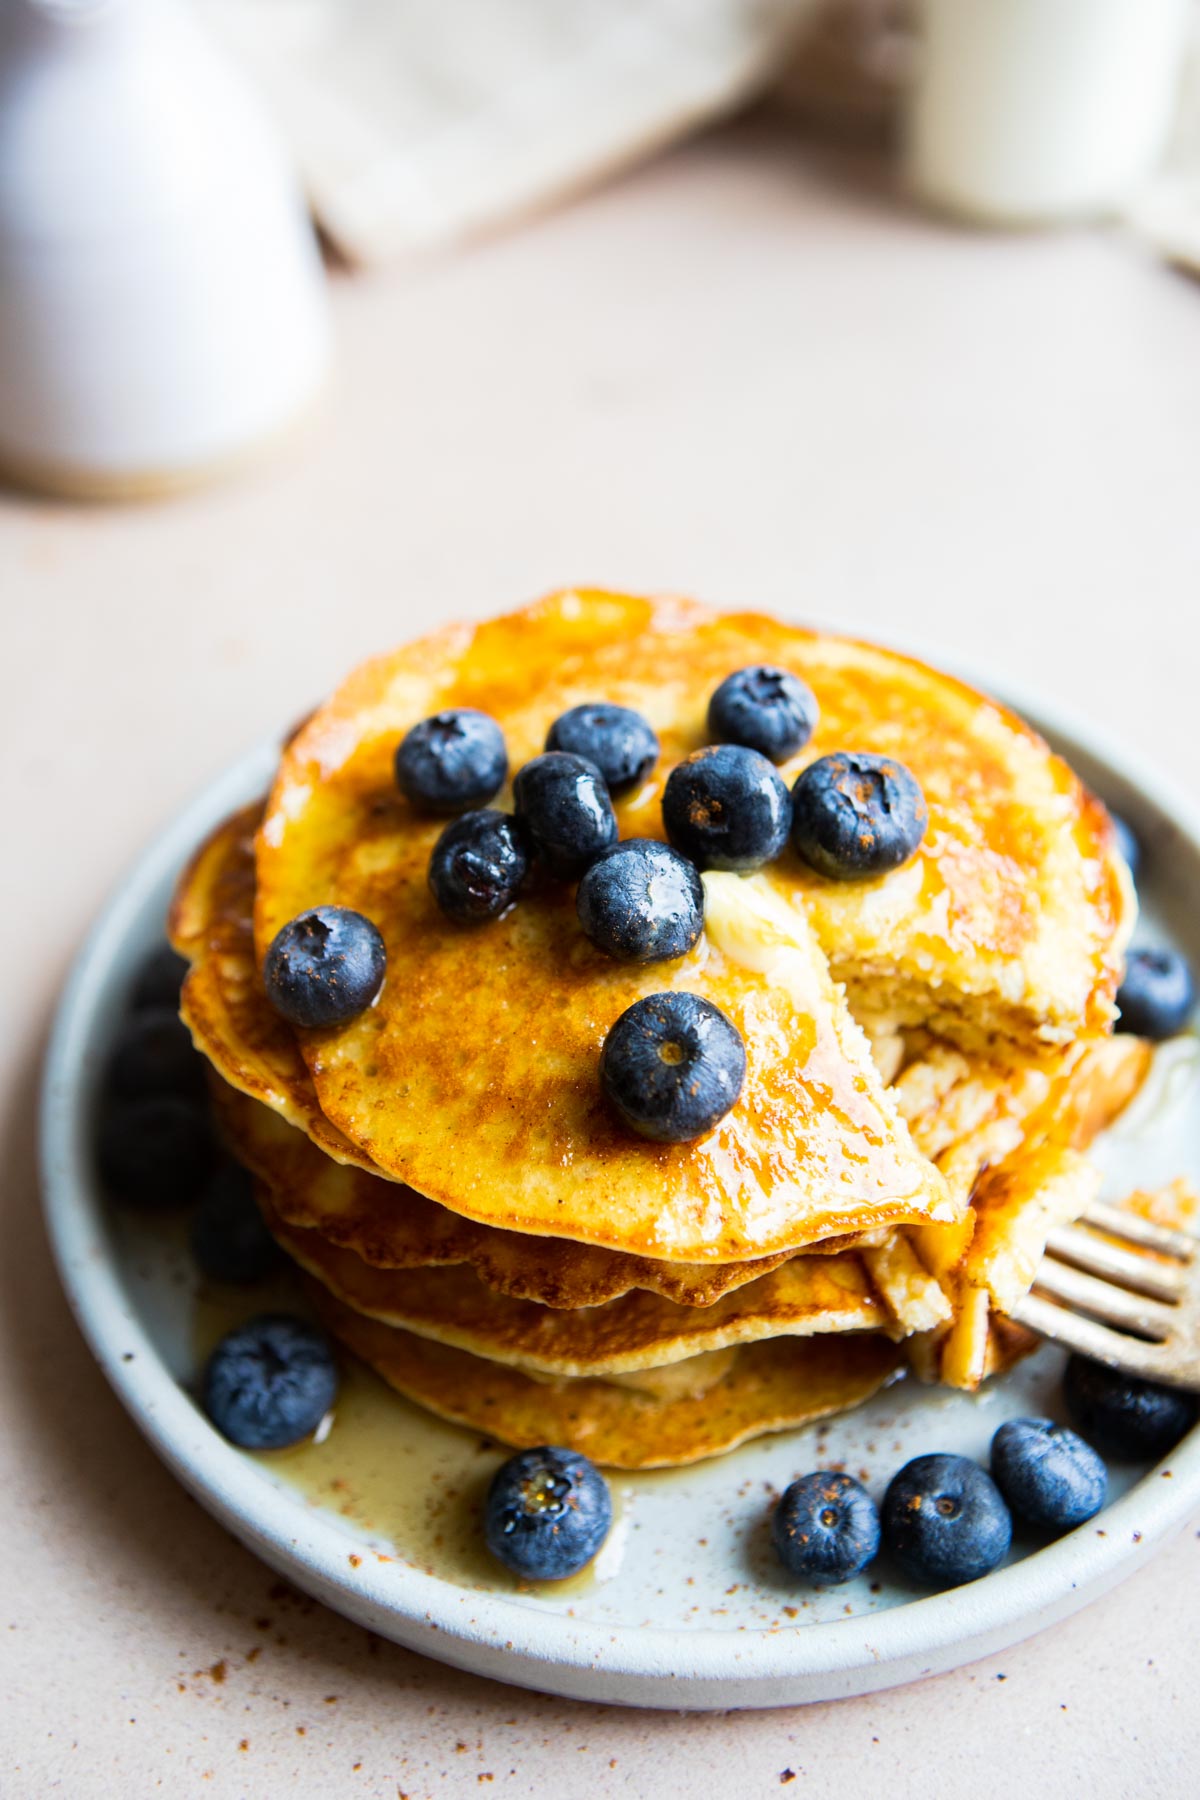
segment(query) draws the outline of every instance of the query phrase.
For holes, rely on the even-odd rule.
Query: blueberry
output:
[[[336,906],[319,906],[298,916],[280,930],[267,951],[263,969],[265,992],[274,1008],[293,1026],[314,1028],[343,1024],[364,1011],[377,997],[385,975],[386,957],[384,942],[373,922],[353,910]]]
[[[1093,1517],[1104,1505],[1107,1492],[1107,1472],[1101,1456],[1076,1433],[1047,1419],[1031,1418],[1007,1421],[996,1431],[991,1444],[991,1474],[1012,1512],[1031,1525],[1057,1531],[1069,1530]]]
[[[1132,827],[1125,818],[1110,809],[1109,815],[1114,831],[1117,847],[1128,867],[1131,875],[1136,882],[1140,872],[1142,859],[1142,851],[1140,842]]]
[[[752,665],[729,675],[711,696],[708,712],[708,731],[718,741],[746,746],[761,753],[773,763],[782,763],[798,751],[811,739],[819,714],[816,698],[805,682],[789,671],[768,665]]]
[[[216,1146],[208,1116],[202,1108],[181,1097],[163,1095],[131,1100],[119,1100],[104,1109],[97,1132],[97,1161],[102,1180],[113,1196],[134,1206],[163,1211],[192,1203],[203,1186],[216,1159]]]
[[[836,881],[856,881],[883,874],[905,863],[916,851],[927,828],[927,806],[917,781],[903,765],[888,757],[840,752],[820,758],[802,772],[792,789],[792,843],[799,856],[822,876]]]
[[[1085,1438],[1105,1454],[1131,1460],[1153,1461],[1169,1452],[1196,1421],[1198,1404],[1196,1395],[1133,1377],[1075,1354],[1069,1358],[1064,1375],[1063,1394],[1072,1421]]]
[[[127,1017],[117,1034],[108,1068],[109,1091],[122,1098],[168,1094],[203,1096],[205,1088],[205,1063],[196,1051],[189,1032],[177,1013],[164,1007],[148,1007]]]
[[[502,788],[508,772],[507,750],[499,725],[488,715],[475,709],[461,708],[444,710],[410,728],[395,753],[395,778],[400,789],[415,806],[432,813],[457,814],[483,805]]]
[[[790,823],[790,804],[787,788],[769,761],[756,751],[737,745],[720,745],[696,751],[670,772],[662,798],[662,816],[670,842],[701,869],[752,870],[777,857],[786,845]]]
[[[210,1357],[203,1375],[202,1399],[205,1412],[219,1431],[234,1444],[249,1450],[280,1449],[297,1443],[312,1433],[335,1401],[338,1383],[336,1363],[329,1343],[321,1332],[303,1320],[285,1315],[264,1315],[230,1332],[221,1340]]]
[[[586,1457],[567,1449],[544,1446],[523,1451],[505,1462],[492,1478],[485,1505],[485,1538],[489,1551],[512,1572],[528,1580],[559,1580],[577,1573],[598,1552],[608,1533],[612,1518],[611,1498],[606,1480]]]
[[[566,878],[576,877],[618,840],[618,829],[610,798],[597,766],[575,754],[553,751],[537,756],[519,770],[514,782],[514,805],[536,848],[553,874]]]
[[[835,1584],[849,1580],[861,1572],[877,1555],[881,1538],[878,1511],[863,1485],[849,1475],[821,1470],[791,1482],[779,1501],[772,1518],[772,1539],[781,1562],[790,1573],[812,1581]]]
[[[599,770],[611,795],[620,795],[638,786],[650,772],[659,756],[660,746],[654,730],[641,714],[631,709],[607,702],[579,704],[561,715],[552,724],[545,743],[546,751],[568,752],[592,762]]]
[[[202,1274],[211,1281],[236,1285],[250,1285],[264,1278],[282,1259],[282,1252],[267,1227],[254,1197],[254,1181],[247,1171],[233,1162],[220,1168],[206,1186],[192,1224],[191,1241],[192,1254]]]
[[[1010,1514],[994,1481],[975,1461],[953,1454],[927,1454],[910,1461],[891,1480],[884,1499],[881,1530],[885,1544],[906,1574],[925,1585],[948,1588],[986,1575],[1002,1561],[1010,1546],[1012,1528]]]
[[[130,1006],[134,1010],[149,1007],[167,1007],[173,1010],[178,1009],[182,984],[188,970],[188,963],[167,944],[163,944],[146,958],[135,977],[130,995]]]
[[[1195,984],[1188,962],[1178,951],[1165,949],[1133,949],[1127,953],[1124,977],[1115,998],[1120,1014],[1115,1030],[1159,1041],[1175,1036],[1186,1027],[1195,1002]]]
[[[691,992],[676,990],[651,995],[631,1005],[617,1020],[606,1037],[601,1056],[600,1073],[603,1092],[627,1125],[643,1137],[666,1143],[686,1143],[704,1136],[730,1111],[740,1096],[746,1073],[746,1053],[739,1031],[715,1005]]]
[[[644,962],[673,959],[685,955],[698,940],[704,922],[704,890],[695,866],[664,843],[645,838],[624,840],[583,874],[577,893],[577,912],[585,933],[597,947],[618,960]]]
[[[478,923],[497,918],[510,909],[527,874],[530,860],[525,836],[519,823],[511,816],[492,809],[466,813],[443,830],[432,852],[428,874],[429,886],[443,913],[460,923]]]

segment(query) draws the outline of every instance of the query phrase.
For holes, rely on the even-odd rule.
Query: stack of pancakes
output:
[[[303,1271],[327,1326],[405,1395],[511,1445],[558,1442],[624,1468],[686,1462],[856,1403],[902,1369],[968,1389],[1031,1345],[1004,1314],[1031,1285],[1050,1230],[1091,1201],[1096,1178],[1080,1152],[1140,1085],[1150,1052],[1138,1039],[1112,1036],[1113,999],[1135,903],[1105,810],[1019,718],[958,682],[889,651],[748,614],[720,615],[681,601],[570,591],[485,625],[452,627],[361,667],[285,746],[270,796],[223,823],[183,874],[172,913],[171,938],[190,963],[182,1013],[213,1068],[218,1119],[235,1155],[252,1171],[270,1228]],[[907,765],[923,787],[930,823],[918,854],[900,869],[864,882],[827,882],[791,853],[753,875],[705,874],[705,932],[686,958],[652,965],[618,964],[593,947],[577,924],[573,888],[539,870],[504,918],[466,929],[443,917],[427,887],[427,863],[442,822],[417,813],[395,788],[393,754],[412,724],[449,706],[480,707],[502,725],[513,771],[542,750],[550,724],[571,706],[602,699],[638,709],[657,730],[663,753],[644,785],[615,804],[622,836],[662,837],[660,794],[671,767],[705,742],[708,696],[732,670],[763,661],[796,671],[818,696],[815,737],[780,772],[789,784],[807,763],[836,749],[888,754]],[[633,1137],[605,1107],[597,1071],[605,1034],[635,999],[676,986],[706,996],[737,1025],[747,1050],[742,1098],[709,1137],[666,1146]],[[287,921],[317,904],[347,905],[374,921],[386,943],[388,972],[378,1002],[344,1027],[296,1031],[271,1009],[259,973],[267,946]]]

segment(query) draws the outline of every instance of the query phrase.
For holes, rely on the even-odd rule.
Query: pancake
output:
[[[299,1231],[282,1223],[264,1190],[259,1199],[269,1227],[287,1254],[345,1305],[370,1318],[535,1374],[555,1376],[607,1375],[672,1364],[708,1352],[768,1338],[883,1330],[893,1337],[900,1335],[860,1256],[794,1257],[781,1267],[704,1308],[680,1306],[649,1293],[633,1292],[602,1305],[566,1311],[496,1294],[481,1283],[468,1266],[416,1271],[380,1270],[329,1244],[319,1233]]]
[[[664,1383],[653,1370],[623,1377],[545,1380],[365,1317],[347,1308],[314,1282],[313,1304],[329,1330],[399,1392],[434,1412],[519,1449],[550,1442],[575,1449],[605,1466],[633,1469],[684,1465],[724,1452],[753,1437],[807,1423],[859,1404],[886,1383],[902,1366],[901,1352],[878,1334],[769,1340],[673,1364]]]
[[[922,1034],[912,1049],[912,1059],[894,1083],[893,1093],[918,1147],[938,1165],[954,1195],[972,1195],[980,1172],[1052,1143],[1064,1148],[1083,1149],[1120,1114],[1139,1089],[1149,1069],[1152,1051],[1148,1042],[1128,1035],[1080,1040],[1045,1066],[1013,1059],[999,1061],[967,1056]]]
[[[739,1263],[705,1265],[662,1262],[550,1238],[540,1240],[467,1221],[406,1188],[354,1167],[337,1165],[280,1117],[219,1082],[212,1093],[218,1122],[236,1157],[270,1189],[279,1219],[295,1229],[320,1233],[332,1246],[348,1250],[378,1269],[419,1270],[466,1264],[495,1292],[561,1309],[598,1305],[639,1288],[681,1305],[705,1306],[778,1266],[790,1253]]]
[[[249,917],[255,883],[250,832],[258,813],[252,806],[224,822],[198,850],[178,884],[170,921],[171,942],[192,963],[183,991],[181,1010],[197,1045],[228,1084],[271,1108],[313,1140],[327,1156],[382,1176],[365,1152],[348,1141],[325,1117],[293,1033],[267,1003],[255,965]],[[865,1065],[870,1094],[859,1098],[859,1112],[873,1113],[876,1103],[894,1120],[894,1113],[870,1064],[866,1046],[831,989],[800,920],[765,890],[757,896],[759,916],[744,909],[726,923],[720,897],[710,905],[713,931],[723,930],[740,955],[761,957],[786,971],[796,961],[820,987],[813,1003],[836,1006],[836,1026]],[[763,1272],[789,1252],[778,1250],[756,1259],[743,1277],[729,1264],[711,1263],[712,1276],[685,1268],[680,1283],[699,1289],[698,1303],[705,1304],[727,1288]],[[940,1202],[916,1209],[909,1205],[878,1207],[868,1223],[874,1230],[898,1217],[952,1217],[955,1210]],[[607,1293],[549,1301],[553,1304],[586,1304],[643,1281],[598,1264],[588,1275],[608,1283]],[[359,1183],[356,1230],[366,1230],[369,1214],[378,1222],[396,1210],[377,1194],[364,1206],[367,1191]],[[939,1181],[908,1146],[909,1180],[935,1187]],[[820,1231],[821,1238],[837,1247],[851,1232]],[[747,916],[756,930],[753,945],[743,943]],[[360,1241],[350,1245],[371,1260],[382,1259]],[[565,1238],[573,1235],[557,1216],[548,1222]],[[801,932],[801,948],[795,951],[784,936]],[[353,1205],[349,1184],[340,1189],[344,1206]],[[289,1214],[291,1222],[305,1226],[319,1221]],[[514,1245],[505,1260],[527,1260]],[[764,948],[764,938],[773,931],[777,942]],[[406,1205],[405,1226],[415,1210]]]
[[[387,1174],[480,1221],[681,1260],[731,1260],[944,1210],[944,1196],[923,1184],[823,984],[804,924],[809,923],[857,1006],[928,1026],[976,1047],[1001,1036],[1035,1050],[1106,1029],[1132,902],[1106,817],[1066,767],[1016,717],[952,680],[891,653],[750,616],[721,617],[682,602],[567,593],[486,625],[450,628],[358,670],[286,750],[258,841],[256,919],[258,956],[289,917],[320,901],[352,906],[376,920],[388,945],[389,975],[378,1004],[342,1030],[298,1034],[325,1115]],[[539,879],[508,916],[476,932],[448,926],[426,889],[425,870],[439,824],[417,816],[395,790],[391,757],[405,729],[440,706],[480,705],[502,723],[514,768],[541,749],[549,723],[570,704],[602,697],[641,708],[658,730],[664,753],[650,780],[617,808],[623,834],[658,834],[660,786],[673,763],[704,741],[707,697],[729,669],[765,658],[796,669],[813,685],[823,712],[815,739],[782,773],[836,747],[897,754],[922,781],[931,814],[926,841],[910,865],[868,883],[826,883],[790,855],[752,879],[708,878],[709,926],[688,958],[649,970],[610,963],[581,936],[569,887]],[[744,1099],[702,1144],[664,1149],[630,1141],[603,1108],[595,1075],[601,1042],[615,1018],[637,997],[666,986],[687,986],[718,1002],[744,1033],[750,1066]],[[755,948],[770,894],[779,903]],[[741,908],[755,911],[756,926],[735,923]]]

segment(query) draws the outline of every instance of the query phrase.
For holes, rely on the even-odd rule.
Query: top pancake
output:
[[[568,593],[482,627],[455,627],[365,666],[314,717],[286,750],[259,840],[256,927],[259,958],[282,923],[317,902],[351,905],[374,919],[387,943],[389,974],[379,1004],[343,1030],[299,1035],[325,1117],[384,1172],[473,1219],[672,1259],[738,1259],[877,1225],[945,1216],[946,1196],[912,1149],[812,945],[806,919],[863,1006],[915,1018],[965,1038],[1003,1034],[1029,1048],[1106,1026],[1128,908],[1104,816],[1067,769],[1016,718],[957,683],[893,654],[751,616],[720,617],[682,602]],[[451,927],[428,896],[424,872],[440,823],[419,817],[395,791],[391,763],[398,739],[416,720],[450,704],[479,706],[500,720],[514,769],[542,748],[549,723],[571,704],[603,698],[640,708],[657,728],[664,752],[649,781],[617,808],[623,835],[660,835],[659,794],[672,764],[704,742],[707,698],[730,670],[765,659],[797,670],[815,690],[823,712],[815,739],[782,773],[836,748],[898,755],[922,782],[931,815],[926,841],[911,865],[868,884],[827,884],[789,855],[760,876],[708,878],[709,927],[688,959],[647,969],[620,966],[597,954],[578,930],[571,888],[539,878],[508,917],[474,932]],[[640,995],[674,985],[705,993],[732,1016],[746,1040],[750,1068],[744,1098],[712,1136],[697,1145],[665,1148],[632,1140],[606,1114],[596,1082],[600,1044],[616,1016]]]

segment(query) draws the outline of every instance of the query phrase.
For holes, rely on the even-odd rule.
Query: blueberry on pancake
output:
[[[906,1575],[926,1586],[944,1588],[972,1581],[994,1570],[1008,1553],[1012,1531],[1011,1516],[994,1481],[977,1463],[961,1455],[927,1454],[910,1461],[891,1480],[885,1496],[882,1515],[882,1531],[885,1544]]]
[[[881,875],[908,861],[922,842],[927,822],[927,807],[920,787],[907,768],[889,757],[869,754],[833,753],[812,763],[798,778],[792,790],[792,844],[802,859],[820,874],[834,881],[857,881]]]
[[[418,723],[407,732],[395,753],[394,770],[398,787],[415,806],[432,813],[455,814],[483,805],[499,791],[507,777],[508,761],[505,741],[499,725],[489,715],[472,708],[446,709]]]
[[[818,701],[807,684],[791,672],[773,665],[761,664],[745,667],[728,676],[713,693],[708,708],[708,729],[713,739],[754,749],[778,765],[804,747],[813,735],[819,714]]]
[[[1102,1458],[1083,1438],[1070,1429],[1043,1418],[1024,1418],[1007,1421],[994,1434],[991,1447],[991,1473],[1011,1511],[1029,1525],[1046,1530],[1067,1531],[1091,1518],[1103,1507],[1107,1493],[1107,1472]]]
[[[268,950],[263,967],[264,987],[273,1006],[291,1025],[308,1028],[328,1027],[346,1023],[369,1007],[381,989],[386,967],[386,953],[382,937],[371,921],[350,908],[322,905],[294,918],[277,933]]]
[[[607,1097],[626,1124],[643,1137],[665,1143],[687,1143],[706,1135],[732,1109],[741,1093],[746,1071],[746,1052],[740,1033],[720,1009],[700,996],[686,991],[667,991],[638,1000],[623,1013],[606,1036],[601,1058],[601,1084]]]
[[[649,722],[636,710],[605,701],[572,706],[555,720],[546,736],[545,751],[567,752],[592,762],[600,771],[611,796],[619,796],[637,787],[648,775],[659,757],[659,741]]]
[[[1063,1394],[1069,1415],[1081,1434],[1102,1452],[1122,1459],[1151,1461],[1168,1453],[1196,1421],[1198,1408],[1196,1395],[1134,1377],[1074,1354],[1068,1360],[1063,1380]]]
[[[513,906],[530,865],[529,849],[522,829],[514,818],[491,808],[468,813],[448,825],[438,838],[429,863],[428,884],[442,912],[458,923],[475,924],[498,918]]]
[[[683,957],[699,939],[704,919],[704,889],[695,866],[667,844],[650,839],[629,839],[619,844],[584,873],[577,894],[577,912],[584,930],[593,944],[617,960],[641,963]]]
[[[843,1473],[820,1470],[792,1482],[781,1497],[772,1517],[772,1541],[781,1562],[789,1573],[820,1584],[840,1584],[859,1574],[877,1555],[880,1542],[880,1524],[877,1509],[861,1482]]]
[[[779,857],[787,842],[792,813],[787,788],[769,761],[756,750],[726,743],[694,752],[670,772],[662,797],[662,814],[669,841],[699,868],[741,872],[750,871]]]
[[[575,878],[617,841],[618,827],[604,779],[595,764],[575,754],[553,751],[535,757],[518,771],[514,783],[514,808],[551,873],[562,878]]]
[[[333,1404],[339,1384],[333,1350],[324,1334],[306,1321],[281,1314],[259,1317],[225,1335],[212,1354],[204,1372],[202,1390],[204,1410],[217,1429],[232,1443],[249,1450],[281,1449],[309,1437]]]
[[[485,1505],[485,1540],[491,1553],[515,1574],[529,1580],[559,1580],[575,1574],[588,1563],[604,1543],[612,1521],[612,1505],[608,1484],[587,1457],[567,1449],[544,1446],[521,1452],[502,1465],[491,1482]]]
[[[1116,1030],[1156,1041],[1163,1041],[1184,1031],[1195,1004],[1195,985],[1188,961],[1177,951],[1171,948],[1130,950],[1127,957],[1124,975],[1116,996],[1119,1015]]]

